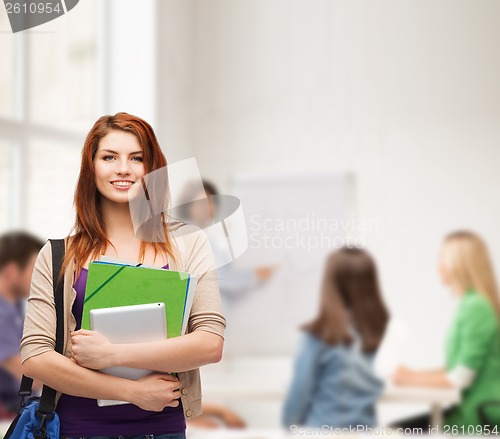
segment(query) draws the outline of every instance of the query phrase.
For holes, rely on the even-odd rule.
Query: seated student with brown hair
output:
[[[23,333],[24,313],[23,300],[29,297],[31,277],[37,255],[44,243],[37,238],[25,232],[18,231],[3,234],[0,238],[0,404],[2,408],[0,416],[8,417],[16,411],[19,399],[18,394],[19,386],[22,375],[22,368],[20,352],[20,341]]]
[[[380,292],[375,264],[371,256],[365,250],[354,248],[342,248],[331,255],[326,262],[319,313],[314,320],[302,326],[302,336],[300,348],[295,361],[294,374],[283,411],[282,424],[288,429],[291,425],[320,428],[324,425],[341,428],[361,425],[370,427],[376,424],[375,403],[383,389],[383,384],[375,375],[372,368],[373,358],[382,340],[388,320],[388,314]]]

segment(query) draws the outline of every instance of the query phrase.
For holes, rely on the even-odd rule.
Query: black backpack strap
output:
[[[58,239],[56,240],[50,239],[52,251],[53,292],[56,311],[56,344],[55,348],[56,352],[63,354],[64,346],[64,277],[61,282],[57,282],[60,273],[65,252],[65,244],[64,239]],[[43,388],[38,411],[42,415],[44,419],[48,417],[53,417],[56,405],[56,390],[44,385]],[[33,379],[23,375],[21,382],[19,393],[21,400],[18,412],[21,412],[25,404],[26,397],[30,396],[32,392]]]
[[[31,395],[32,391],[32,389],[33,379],[23,375],[22,378],[19,391],[18,393],[21,397],[23,401],[22,407],[23,406],[24,408],[24,398],[25,398]]]
[[[55,351],[63,355],[64,347],[64,333],[65,329],[64,324],[64,279],[58,283],[58,278],[61,271],[65,250],[65,244],[63,239],[51,240],[52,250],[52,262],[53,284],[54,297],[56,312],[56,342]],[[52,417],[54,414],[56,406],[56,390],[44,384],[38,410],[39,413]]]

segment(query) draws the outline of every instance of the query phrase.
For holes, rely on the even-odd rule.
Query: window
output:
[[[0,232],[10,229],[25,229],[45,239],[62,237],[69,232],[74,218],[73,199],[75,185],[79,170],[81,150],[86,133],[101,112],[103,103],[96,90],[102,90],[101,56],[100,51],[104,46],[102,27],[104,9],[103,2],[88,0],[78,3],[78,13],[71,11],[60,18],[26,32],[11,34],[6,10],[0,11],[0,52],[2,56],[2,66],[0,70],[0,153],[3,159],[0,163],[0,201],[2,205],[0,216]]]
[[[29,34],[29,59],[30,65],[29,88],[30,92],[29,101],[29,112],[31,120],[35,123],[59,128],[75,130],[84,132],[89,129],[89,121],[94,118],[96,97],[94,94],[97,89],[96,61],[97,57],[96,24],[93,19],[94,7],[97,3],[93,1],[80,1],[73,14],[71,11],[64,16],[49,23],[50,32]],[[49,104],[51,111],[46,111]]]
[[[14,39],[8,33],[10,30],[10,26],[6,13],[0,14],[0,42],[0,53],[2,57],[0,72],[0,117],[14,117],[14,90],[12,86],[13,85],[14,61],[15,63],[13,45],[14,47]]]
[[[5,230],[9,223],[9,209],[11,193],[11,182],[10,151],[11,147],[8,143],[0,141],[0,196],[0,230]]]
[[[28,176],[26,188],[26,216],[25,225],[28,230],[36,232],[44,239],[65,237],[69,232],[74,219],[73,201],[74,191],[80,167],[80,149],[73,146],[69,147],[66,142],[60,142],[45,140],[32,140],[29,145],[26,167],[26,172]]]

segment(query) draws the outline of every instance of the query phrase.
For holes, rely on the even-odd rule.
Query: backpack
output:
[[[55,410],[56,406],[56,390],[44,385],[41,397],[31,397],[33,380],[23,375],[19,391],[20,401],[17,416],[12,422],[3,439],[59,439],[59,430],[60,425],[58,416]],[[52,248],[52,258],[53,290],[57,317],[56,332],[56,352],[63,354],[64,334],[64,280],[56,285],[61,269],[65,251],[65,244],[63,239],[49,240]]]

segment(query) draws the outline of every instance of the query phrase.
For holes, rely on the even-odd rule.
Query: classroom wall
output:
[[[156,40],[157,78],[156,92],[157,96],[156,109],[158,123],[155,130],[169,162],[173,162],[193,156],[192,125],[190,114],[193,93],[192,88],[193,40],[193,25],[194,3],[190,0],[174,0],[170,1],[156,1],[156,8],[157,12],[156,21],[157,36]]]
[[[497,165],[500,161],[500,105],[500,54],[498,50],[500,3],[493,1],[348,1],[323,1],[261,0],[234,2],[229,0],[181,1],[164,6],[183,10],[183,27],[166,16],[159,43],[159,121],[167,155],[171,149],[177,159],[194,153],[204,174],[229,191],[231,180],[237,173],[272,170],[295,171],[353,170],[357,180],[357,206],[360,217],[378,219],[379,227],[366,235],[368,248],[376,255],[382,274],[383,289],[392,313],[409,331],[401,353],[401,360],[424,366],[442,362],[442,345],[453,304],[447,291],[439,285],[436,268],[438,246],[443,234],[458,227],[469,227],[481,233],[489,243],[500,274],[500,250],[499,209],[494,192],[500,181]]]

